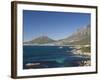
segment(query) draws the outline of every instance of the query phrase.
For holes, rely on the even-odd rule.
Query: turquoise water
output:
[[[80,66],[80,62],[83,60],[87,60],[85,59],[89,60],[91,58],[87,57],[87,59],[85,56],[85,58],[81,56],[75,55],[70,51],[73,49],[67,46],[63,46],[61,49],[60,46],[23,46],[23,69],[28,69],[33,68],[31,69],[45,68],[49,68],[64,67],[69,67]],[[39,65],[27,66],[28,62],[29,63],[33,64],[37,64]]]

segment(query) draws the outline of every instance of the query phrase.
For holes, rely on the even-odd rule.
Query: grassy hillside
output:
[[[54,40],[46,36],[43,36],[36,38],[28,42],[25,43],[36,44],[44,44],[54,42]]]

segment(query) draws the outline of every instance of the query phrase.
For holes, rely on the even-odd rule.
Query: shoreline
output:
[[[27,44],[22,45],[25,46],[46,46],[44,47],[49,46],[55,46],[61,49],[63,48],[64,47],[68,47],[72,49],[70,52],[71,52],[75,55],[73,56],[79,56],[81,58],[86,58],[86,60],[79,61],[79,66],[90,66],[91,64],[91,57],[90,59],[88,58],[92,56],[91,55],[91,53],[82,52],[80,48],[80,46],[72,45],[41,45]],[[62,48],[60,48],[61,46]]]

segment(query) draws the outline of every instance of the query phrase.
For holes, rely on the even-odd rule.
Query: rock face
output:
[[[91,43],[90,44],[91,36],[91,31],[90,33],[91,30],[90,25],[88,25],[80,29],[77,29],[75,33],[74,31],[70,36],[65,38],[66,39],[61,39],[56,41],[52,39],[47,36],[41,36],[34,39],[30,41],[26,42],[23,43],[28,44],[48,44],[61,45],[90,45]]]
[[[71,45],[69,44],[78,45],[89,45],[90,44],[91,36],[91,31],[90,33],[91,30],[90,25],[89,25],[85,26],[85,27],[81,29],[77,29],[77,31],[72,34],[68,37],[64,39],[58,41],[59,43],[63,44],[67,44]]]

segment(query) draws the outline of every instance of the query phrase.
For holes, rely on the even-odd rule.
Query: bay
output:
[[[65,67],[72,67],[81,66],[80,64],[82,61],[88,59],[86,60],[90,60],[90,57],[86,58],[85,58],[82,56],[76,55],[71,52],[71,51],[74,49],[69,46],[28,46],[30,45],[26,46],[24,44],[23,49],[23,69],[33,69],[46,68],[50,68]]]

